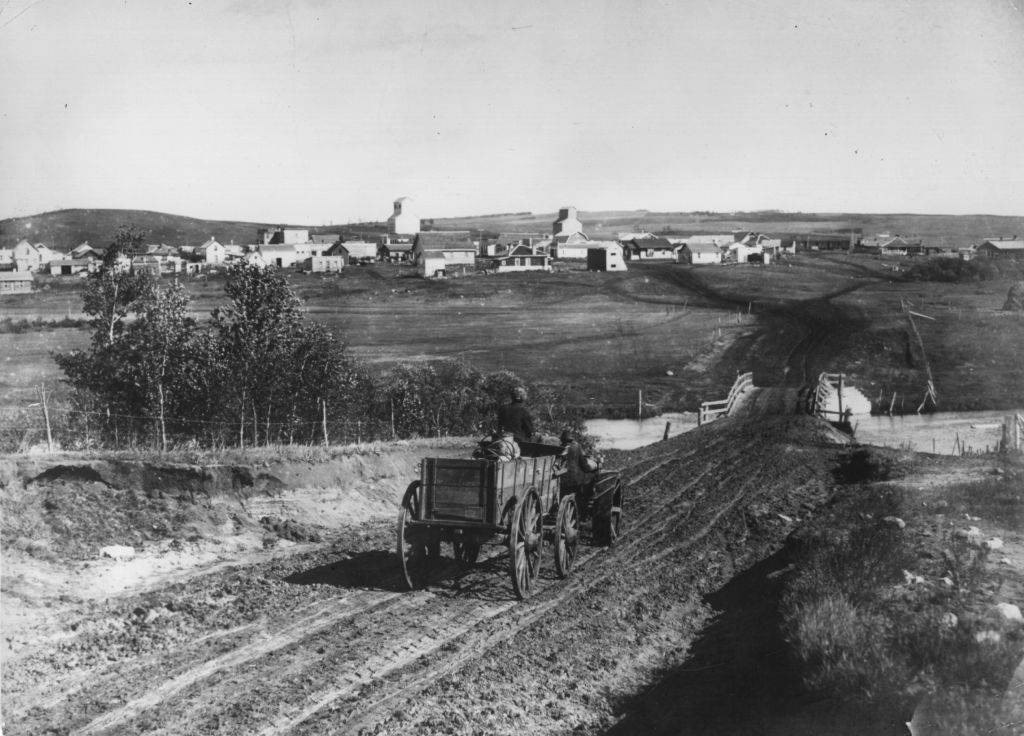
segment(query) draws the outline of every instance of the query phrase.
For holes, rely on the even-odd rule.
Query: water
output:
[[[954,446],[958,443],[969,451],[980,452],[997,449],[1002,435],[1002,425],[1004,417],[1021,411],[1005,410],[996,411],[950,412],[916,415],[855,417],[856,439],[862,443],[940,454],[954,454]]]
[[[955,442],[969,451],[982,452],[987,448],[995,450],[1001,440],[1003,416],[1024,411],[997,410],[993,411],[955,412],[898,416],[876,416],[856,415],[851,419],[856,428],[856,439],[861,443],[940,454],[953,454]],[[625,419],[593,419],[586,423],[589,432],[599,439],[601,449],[633,449],[662,440],[666,420],[671,422],[670,436],[675,436],[697,427],[696,413],[668,413],[641,421]]]
[[[673,437],[697,427],[697,413],[668,413],[642,420],[622,419],[593,419],[586,422],[587,431],[599,440],[599,447],[603,449],[614,449],[627,450],[636,448],[662,440],[666,422],[671,422],[669,437]]]

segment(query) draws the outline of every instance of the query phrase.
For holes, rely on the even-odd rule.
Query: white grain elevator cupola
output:
[[[388,234],[396,236],[414,236],[420,232],[420,218],[415,214],[413,200],[409,197],[400,197],[394,201],[394,213],[388,218],[387,224]]]

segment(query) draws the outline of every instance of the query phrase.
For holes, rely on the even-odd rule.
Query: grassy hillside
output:
[[[147,232],[149,242],[177,245],[198,245],[213,236],[223,243],[233,242],[243,244],[255,242],[259,228],[279,226],[283,223],[261,223],[209,220],[144,210],[98,209],[67,209],[25,217],[11,218],[0,221],[0,247],[11,247],[24,237],[33,242],[42,242],[59,250],[68,251],[87,239],[93,246],[104,247],[111,242],[119,226],[131,225]],[[335,231],[339,228],[313,227],[312,232]]]
[[[773,233],[782,233],[858,229],[866,235],[889,232],[922,237],[927,243],[948,246],[966,245],[986,237],[1002,235],[1024,235],[1024,217],[980,215],[956,216],[944,215],[755,212],[733,213],[665,213],[634,210],[630,211],[584,211],[579,214],[588,235],[599,238],[614,238],[617,232],[642,230],[676,234],[721,233],[739,229]],[[212,235],[222,242],[253,243],[259,228],[283,224],[208,220],[143,210],[93,209],[70,209],[0,220],[0,247],[11,247],[23,237],[66,251],[86,240],[99,247],[110,243],[119,225],[129,224],[147,231],[149,240],[174,245],[199,244]],[[439,230],[466,229],[481,233],[518,232],[549,233],[557,213],[519,212],[426,220],[425,227]],[[313,232],[338,232],[350,238],[383,233],[383,222],[340,226],[307,226]]]

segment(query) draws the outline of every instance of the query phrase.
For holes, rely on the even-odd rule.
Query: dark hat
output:
[[[574,439],[573,433],[568,429],[563,429],[560,435],[560,442],[564,443],[568,443]]]

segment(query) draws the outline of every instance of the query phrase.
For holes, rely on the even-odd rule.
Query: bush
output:
[[[977,282],[995,279],[1000,277],[1000,268],[990,260],[975,260],[967,261],[951,258],[935,258],[917,262],[905,272],[904,279],[910,281],[947,282],[952,283]]]

